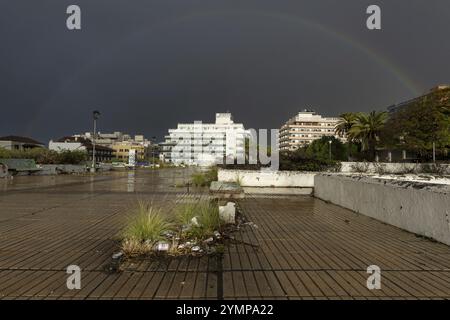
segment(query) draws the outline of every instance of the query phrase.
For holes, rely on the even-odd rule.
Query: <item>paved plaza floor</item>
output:
[[[109,273],[104,270],[117,250],[117,237],[126,220],[126,211],[139,199],[147,199],[168,207],[179,201],[194,201],[208,196],[205,191],[174,187],[189,178],[189,171],[181,169],[165,169],[156,171],[116,172],[96,176],[82,175],[78,176],[16,177],[11,180],[0,179],[0,299],[281,299],[431,299],[450,299],[450,247],[415,235],[309,196],[277,196],[249,194],[238,205],[242,213],[253,223],[243,226],[235,235],[235,239],[226,249],[223,256],[173,258],[155,261],[141,260],[126,264],[125,272]],[[68,265],[78,265],[82,269],[81,290],[69,290],[66,285]],[[366,284],[369,265],[378,265],[381,270],[381,290],[368,290]]]

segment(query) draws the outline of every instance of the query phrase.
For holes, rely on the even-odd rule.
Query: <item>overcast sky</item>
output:
[[[99,131],[121,131],[156,136],[161,140],[168,129],[175,127],[178,122],[213,121],[215,112],[231,111],[236,122],[242,122],[248,128],[276,128],[301,109],[311,108],[324,115],[336,116],[345,111],[359,111],[382,110],[391,104],[419,95],[437,84],[450,82],[450,0],[398,0],[394,1],[338,0],[158,0],[26,0],[0,0],[0,135],[15,134],[29,136],[47,143],[49,139],[91,130],[91,111],[98,108],[102,113],[99,123]],[[366,7],[371,4],[379,4],[382,10],[382,31],[371,31],[366,28]],[[69,31],[66,27],[66,7],[71,4],[80,5],[82,12],[82,31]]]

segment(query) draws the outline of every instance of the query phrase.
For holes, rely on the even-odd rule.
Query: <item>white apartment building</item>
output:
[[[245,151],[245,139],[249,133],[244,128],[243,124],[233,122],[231,113],[216,113],[216,118],[215,123],[202,123],[200,120],[193,123],[182,123],[178,124],[176,129],[169,129],[169,133],[165,138],[165,142],[162,146],[162,155],[161,157],[164,161],[176,164],[201,165],[207,165],[224,163],[225,159],[234,160],[239,156],[243,156]]]
[[[293,151],[312,142],[325,136],[335,136],[336,138],[340,138],[335,133],[335,127],[340,119],[335,117],[323,117],[310,110],[305,110],[300,112],[292,118],[287,121],[279,130],[279,141],[280,151]]]

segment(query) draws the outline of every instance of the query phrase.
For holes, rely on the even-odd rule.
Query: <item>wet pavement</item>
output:
[[[128,266],[125,272],[111,274],[104,271],[113,253],[117,251],[116,239],[127,218],[126,211],[139,199],[150,200],[169,208],[179,201],[195,201],[208,196],[207,191],[175,187],[187,181],[191,174],[184,169],[166,169],[131,172],[113,172],[101,175],[68,175],[40,177],[16,177],[12,180],[0,179],[0,298],[7,299],[162,299],[166,298],[225,299],[246,298],[295,299],[364,299],[397,298],[450,299],[450,248],[350,211],[304,195],[278,196],[249,194],[238,203],[242,213],[253,223],[243,227],[221,257],[190,257],[174,258],[163,261],[140,261]],[[69,290],[66,285],[67,276],[66,269],[69,265],[77,265],[82,269],[81,290]],[[381,290],[369,290],[366,285],[369,265],[378,265],[381,270]]]

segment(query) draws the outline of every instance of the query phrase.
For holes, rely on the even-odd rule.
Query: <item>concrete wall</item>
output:
[[[36,171],[38,172],[33,173],[33,175],[51,175],[62,174],[81,173],[85,173],[87,170],[85,165],[78,165],[62,164],[58,164],[56,165],[40,165],[41,171]]]
[[[346,173],[358,172],[375,173],[384,173],[399,174],[410,173],[414,172],[419,173],[423,172],[424,166],[429,166],[433,164],[402,163],[386,163],[352,162],[342,162],[340,171]],[[441,165],[445,167],[447,174],[450,174],[450,165]]]
[[[86,151],[86,147],[81,144],[83,143],[77,142],[55,142],[52,140],[50,140],[49,145],[49,150],[52,150],[60,152],[61,151]]]
[[[0,178],[4,178],[8,176],[8,170],[6,165],[0,164]]]
[[[316,173],[307,172],[285,171],[272,171],[266,170],[262,171],[248,170],[229,170],[219,169],[218,174],[218,181],[236,181],[239,177],[242,187],[303,187],[312,188],[314,185],[314,176]]]
[[[113,167],[112,164],[104,163],[102,163],[98,165],[98,169],[96,169],[100,172],[104,172],[111,171]]]
[[[337,174],[317,174],[315,180],[314,196],[352,210],[403,229],[421,235],[432,238],[450,246],[450,185],[437,185],[414,182],[389,180],[358,176],[345,176]]]

